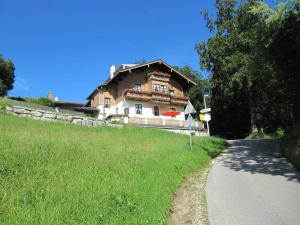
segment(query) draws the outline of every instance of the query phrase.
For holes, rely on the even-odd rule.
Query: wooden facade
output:
[[[129,101],[133,104],[144,104],[148,107],[160,107],[165,109],[163,110],[174,109],[177,107],[177,110],[182,111],[188,100],[188,97],[184,95],[184,91],[196,84],[195,83],[161,60],[157,60],[152,62],[124,67],[124,66],[119,67],[110,77],[105,83],[97,87],[88,97],[90,104],[90,106],[99,108],[100,112],[103,107],[103,114],[107,116],[109,114],[122,114],[124,111],[120,104],[124,101]],[[152,120],[156,118],[149,111],[143,116]],[[165,107],[169,104],[169,108]],[[141,114],[136,116],[141,117]],[[105,110],[105,108],[111,108],[109,109]],[[132,115],[133,118],[136,115]],[[180,118],[184,118],[184,114],[183,116]]]

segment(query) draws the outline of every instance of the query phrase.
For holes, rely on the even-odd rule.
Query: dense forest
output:
[[[216,14],[212,15],[207,11],[201,12],[212,35],[209,39],[196,44],[196,48],[199,55],[201,68],[211,74],[209,84],[205,87],[210,87],[212,115],[211,127],[213,135],[218,135],[228,138],[242,138],[253,132],[261,132],[272,133],[279,129],[287,131],[293,128],[294,124],[299,123],[300,117],[300,14],[300,0],[278,1],[274,6],[270,6],[263,1],[257,0],[216,0]]]

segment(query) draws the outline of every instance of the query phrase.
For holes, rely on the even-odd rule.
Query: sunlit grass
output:
[[[187,174],[206,167],[211,159],[209,155],[214,155],[226,145],[222,139],[194,138],[194,149],[189,151],[188,137],[153,129],[130,127],[119,129],[106,127],[94,128],[30,120],[0,113],[0,224],[131,224],[163,224],[169,213],[172,195]]]

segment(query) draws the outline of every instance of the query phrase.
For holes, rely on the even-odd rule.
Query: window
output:
[[[142,114],[142,104],[135,104],[136,115],[137,114]]]
[[[124,108],[124,115],[129,115],[129,108]]]
[[[158,92],[160,91],[160,85],[158,84],[154,84],[153,87],[153,91]]]
[[[166,94],[167,90],[167,86],[166,85],[162,85],[160,86],[161,92],[165,92]]]
[[[105,98],[104,101],[104,107],[106,108],[110,108],[111,104],[111,99],[109,98]]]
[[[170,89],[169,92],[172,96],[173,95],[175,94],[175,91]]]
[[[141,84],[135,84],[133,89],[137,91],[141,91]]]
[[[172,107],[169,109],[172,111],[176,111],[176,108]]]
[[[160,112],[159,114],[159,107],[158,106],[154,106],[153,108],[153,112],[154,116],[159,116]]]

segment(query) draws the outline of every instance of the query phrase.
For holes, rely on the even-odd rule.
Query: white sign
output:
[[[185,114],[187,115],[192,113],[196,113],[196,111],[194,107],[193,106],[189,100],[185,109]]]
[[[194,120],[192,116],[190,114],[187,119],[187,120],[189,127],[195,126],[194,125]]]
[[[200,109],[200,113],[204,114],[207,113],[211,112],[211,108],[206,108],[201,110]]]
[[[128,102],[124,99],[122,103],[122,106],[120,107],[125,108],[130,108],[130,104],[128,104]]]
[[[205,114],[204,116],[204,120],[207,122],[211,120],[211,115],[209,114]]]

